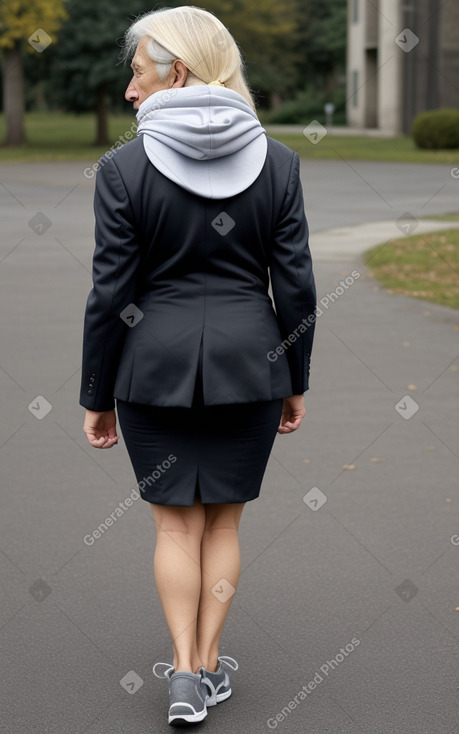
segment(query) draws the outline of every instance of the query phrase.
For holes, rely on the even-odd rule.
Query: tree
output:
[[[152,10],[151,0],[97,0],[69,0],[66,5],[68,15],[59,32],[52,88],[57,90],[56,101],[67,110],[75,112],[95,110],[97,114],[96,144],[106,145],[109,141],[107,126],[108,109],[118,105],[129,77],[118,62],[119,50],[116,41],[121,39],[130,23],[141,13]],[[254,8],[252,0],[207,0],[206,9],[214,13],[229,29],[240,45],[246,57],[250,84],[262,95],[268,97],[294,90],[298,81],[295,75],[295,56],[296,0],[284,0],[281,6],[274,0],[261,0]],[[154,7],[174,7],[185,4],[179,0],[161,0]]]
[[[3,59],[3,107],[6,119],[6,145],[19,145],[25,142],[24,109],[24,82],[23,59],[26,51],[36,54],[41,53],[55,40],[54,34],[65,14],[61,0],[8,0],[8,4],[0,2],[0,47]]]
[[[283,96],[294,91],[298,85],[297,64],[298,27],[299,21],[298,3],[305,0],[259,0],[255,3],[251,0],[206,0],[205,9],[215,14],[231,33],[240,47],[245,61],[250,85],[260,98],[270,100],[277,95]],[[186,4],[179,0],[165,1],[159,5],[174,7]]]
[[[331,95],[336,91],[336,74],[345,68],[346,52],[347,18],[347,0],[323,0],[319,3],[314,0],[298,0],[300,16],[299,51],[300,62],[299,69],[300,76],[304,81],[303,88],[308,87],[321,91],[325,91]]]
[[[109,106],[118,105],[128,78],[127,73],[119,64],[120,46],[116,44],[123,36],[127,28],[137,15],[151,8],[150,4],[144,0],[96,0],[71,0],[66,3],[67,17],[59,31],[56,49],[56,61],[53,79],[57,93],[57,100],[66,110],[74,112],[96,111],[96,128],[95,145],[109,145],[108,124]]]
[[[261,102],[265,99],[271,102],[277,96],[283,97],[294,91],[299,81],[295,67],[296,57],[295,46],[298,30],[298,17],[296,0],[262,0],[254,5],[253,0],[237,0],[232,2],[230,8],[225,0],[210,0],[206,7],[214,12],[227,27],[240,45],[246,62],[250,85],[257,92]]]

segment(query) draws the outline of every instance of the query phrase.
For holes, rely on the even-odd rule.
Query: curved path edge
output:
[[[314,261],[353,260],[374,246],[405,236],[405,234],[394,221],[376,221],[359,225],[339,227],[312,233],[310,235],[310,247]],[[433,232],[459,228],[459,222],[435,220],[415,220],[411,223],[407,222],[408,231],[406,236],[424,234]]]

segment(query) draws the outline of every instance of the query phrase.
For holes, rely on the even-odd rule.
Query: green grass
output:
[[[21,161],[96,160],[127,131],[135,120],[134,114],[110,116],[110,145],[97,147],[92,144],[95,134],[95,117],[90,114],[76,116],[56,112],[44,113],[35,112],[26,114],[26,128],[28,144],[18,148],[0,147],[0,161]],[[301,134],[280,134],[272,135],[299,153],[301,158],[385,161],[425,163],[457,164],[458,154],[454,151],[429,151],[416,149],[412,140],[407,137],[400,137],[387,139],[352,136],[339,136],[327,135],[315,146]],[[0,141],[5,137],[4,118],[0,114]]]
[[[334,159],[384,161],[431,164],[432,163],[453,165],[458,159],[458,153],[451,150],[434,151],[420,150],[416,148],[412,139],[408,137],[384,138],[374,138],[370,137],[327,135],[318,143],[314,145],[302,135],[286,134],[277,134],[272,136],[299,153],[301,158],[314,159]]]
[[[451,222],[459,222],[459,212],[455,213],[451,213],[435,215],[431,215],[427,217],[424,218],[424,219]]]
[[[459,309],[459,228],[439,232],[402,238],[377,246],[366,253],[365,261],[372,273],[389,292],[402,294],[445,306]]]
[[[109,123],[109,131],[111,142],[109,146],[96,146],[92,143],[96,133],[95,116],[91,114],[70,115],[54,113],[27,113],[26,118],[26,133],[28,140],[27,144],[18,148],[0,147],[0,160],[22,162],[27,161],[96,160],[123,135],[129,130],[132,124],[136,122],[134,114],[130,115],[110,116]],[[0,115],[0,139],[4,138],[5,132],[3,115]]]

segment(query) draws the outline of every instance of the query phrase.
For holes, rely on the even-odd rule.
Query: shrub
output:
[[[327,102],[332,102],[336,105],[333,120],[333,125],[345,124],[345,92],[341,91],[331,95],[311,89],[299,93],[295,99],[290,101],[285,102],[277,109],[264,116],[265,123],[280,124],[302,124],[306,125],[314,119],[318,120],[320,123],[325,124],[325,119],[324,104]]]
[[[429,111],[419,114],[415,119],[412,126],[412,133],[415,143],[418,148],[431,149],[452,149],[459,148],[459,109],[452,109],[445,108]]]

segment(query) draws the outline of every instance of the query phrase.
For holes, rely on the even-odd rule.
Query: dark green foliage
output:
[[[345,111],[346,96],[343,89],[331,94],[311,88],[298,94],[295,99],[284,103],[280,108],[270,113],[264,117],[264,122],[268,123],[287,124],[301,124],[306,125],[313,120],[318,120],[321,124],[325,124],[325,116],[324,107],[325,103],[330,102],[334,103],[335,107],[333,118],[333,125],[344,125],[346,116]]]
[[[459,109],[452,109],[445,108],[429,111],[419,114],[415,119],[412,126],[412,135],[417,147],[427,149],[455,149],[459,148]]]
[[[258,100],[269,105],[271,95],[275,93],[285,97],[294,94],[301,81],[298,75],[298,49],[300,42],[301,7],[304,0],[258,0],[254,4],[253,0],[209,0],[204,4],[196,3],[217,16],[229,30],[241,49],[247,69],[249,84]],[[187,4],[178,0],[164,1],[157,6],[175,7]]]
[[[347,0],[323,0],[319,3],[315,0],[297,0],[298,12],[298,23],[294,46],[294,70],[291,75],[295,82],[294,90],[286,83],[280,95],[284,102],[281,107],[270,114],[269,121],[275,123],[306,123],[315,118],[321,123],[325,123],[324,104],[332,101],[335,105],[334,124],[345,124],[345,80]],[[278,51],[282,56],[282,46]]]
[[[67,0],[66,6],[68,17],[60,29],[56,46],[54,50],[54,63],[48,87],[52,102],[65,110],[80,112],[94,109],[97,102],[97,94],[102,88],[112,109],[122,109],[124,90],[130,77],[130,68],[119,63],[120,43],[127,28],[137,15],[152,8],[150,3],[140,0],[73,0]]]
[[[335,95],[345,86],[344,74],[346,31],[346,0],[281,0],[261,0],[254,5],[252,0],[207,0],[205,8],[216,15],[229,29],[240,46],[247,66],[249,84],[260,106],[269,109],[272,103],[294,99],[300,90],[309,89],[305,95],[314,98],[306,107],[306,114],[323,112],[323,100],[339,102]],[[174,7],[185,3],[175,0],[153,3],[142,0],[66,0],[65,5],[68,15],[57,35],[57,40],[40,59],[27,59],[27,109],[60,109],[76,112],[95,110],[103,95],[107,108],[114,112],[131,110],[131,106],[124,101],[124,92],[130,76],[129,67],[119,63],[120,42],[128,26],[140,14],[161,7]],[[302,110],[305,103],[300,100],[299,104]]]
[[[319,89],[325,88],[330,94],[338,86],[343,86],[338,74],[345,69],[347,33],[347,0],[298,0],[300,16],[299,25],[299,45],[297,49],[298,67],[302,82],[301,89],[312,87]]]

